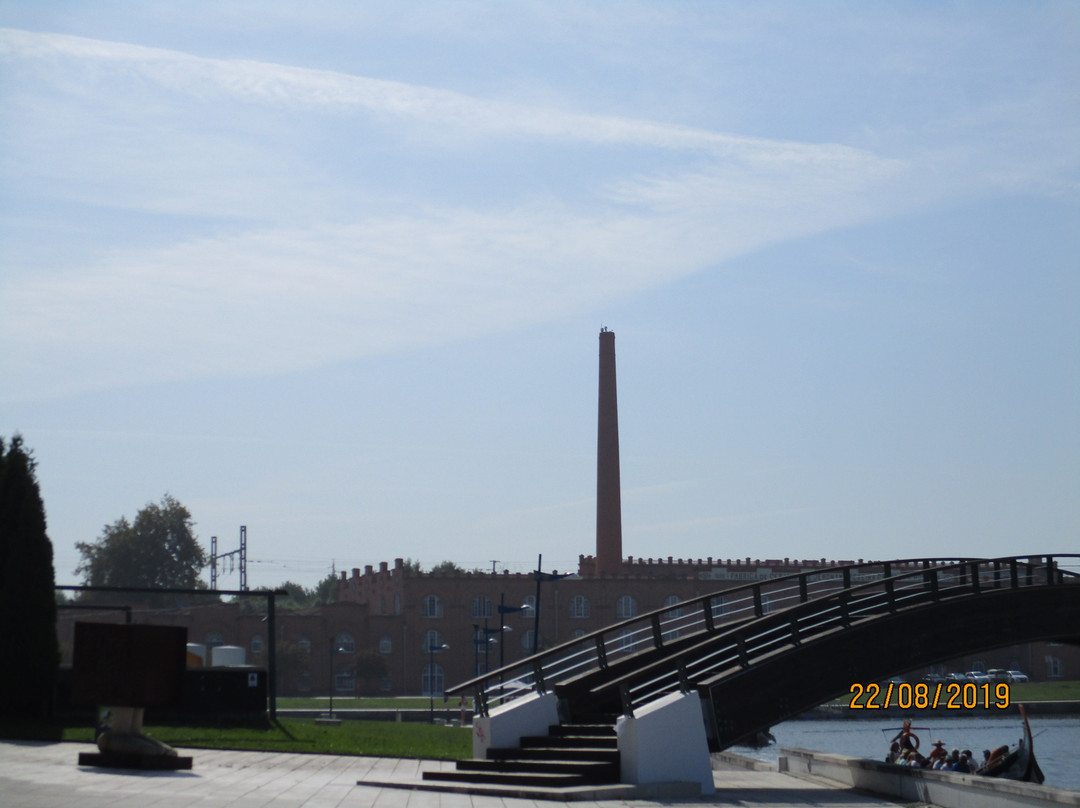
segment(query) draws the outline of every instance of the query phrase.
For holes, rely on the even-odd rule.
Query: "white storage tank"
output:
[[[198,667],[207,665],[207,650],[205,644],[195,643],[187,643],[186,649],[187,651],[187,667]]]
[[[211,653],[211,665],[215,667],[232,667],[245,665],[245,648],[240,646],[224,645],[213,647]]]

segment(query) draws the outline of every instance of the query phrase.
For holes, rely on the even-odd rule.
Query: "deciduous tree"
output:
[[[193,533],[193,522],[189,510],[167,493],[158,504],[151,503],[137,513],[133,523],[123,517],[106,527],[96,543],[77,542],[76,546],[83,558],[76,570],[76,574],[83,574],[85,585],[160,588],[202,588],[206,585],[198,577],[209,559]]]

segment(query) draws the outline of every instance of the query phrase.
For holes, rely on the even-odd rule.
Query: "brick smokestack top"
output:
[[[622,569],[621,498],[615,348],[615,334],[604,327],[600,332],[597,463],[596,568],[597,574],[619,575]]]

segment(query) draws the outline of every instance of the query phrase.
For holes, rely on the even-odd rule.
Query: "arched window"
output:
[[[392,640],[389,635],[385,635],[380,638],[379,645],[379,653],[384,654],[388,654],[392,653]]]
[[[681,600],[679,596],[675,595],[669,595],[665,600],[663,605],[667,611],[661,616],[665,619],[674,619],[682,616],[682,610],[679,606]]]
[[[571,599],[570,608],[570,618],[583,619],[590,617],[590,605],[588,599],[583,595],[576,595]]]
[[[335,676],[335,690],[339,692],[351,692],[356,690],[356,677],[355,672],[348,670],[339,671]]]
[[[619,640],[620,650],[628,652],[633,651],[637,643],[637,632],[629,630],[624,630],[619,636]]]
[[[488,618],[492,617],[492,599],[485,595],[480,595],[473,598],[471,613],[472,618]]]
[[[662,623],[666,626],[663,636],[664,641],[670,641],[676,639],[680,636],[680,631],[678,627],[681,623],[682,610],[680,605],[681,599],[676,595],[670,595],[664,600],[664,606],[668,608],[661,616]]]
[[[521,618],[535,619],[535,605],[536,599],[534,595],[529,595],[522,600],[522,604],[525,608],[520,613]]]
[[[299,649],[305,653],[310,654],[311,650],[311,641],[309,637],[303,634],[299,639],[297,643]]]
[[[336,636],[334,642],[334,649],[335,653],[339,653],[350,654],[355,653],[355,639],[351,633],[342,631]]]
[[[722,617],[728,613],[728,606],[724,598],[720,596],[711,599],[712,609],[713,618]]]
[[[437,595],[431,594],[424,598],[422,608],[422,615],[426,618],[439,618],[443,617],[443,607],[441,599]]]
[[[208,651],[215,647],[225,644],[223,633],[216,631],[212,631],[205,634],[204,643],[206,646]]]
[[[619,598],[616,605],[616,615],[618,619],[629,619],[637,616],[637,602],[631,595],[624,595]]]
[[[441,633],[436,630],[432,629],[425,632],[423,639],[422,651],[425,653],[440,653],[445,650],[442,646],[444,645]]]
[[[400,595],[394,595],[394,615],[401,615],[401,599]]]
[[[423,696],[442,696],[445,688],[445,678],[442,666],[437,663],[428,662],[424,665],[421,684]]]
[[[522,633],[521,645],[524,652],[530,655],[533,653],[533,646],[535,633],[533,629],[529,629]]]

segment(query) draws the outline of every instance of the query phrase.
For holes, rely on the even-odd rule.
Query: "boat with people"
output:
[[[1006,745],[999,747],[991,752],[989,757],[975,773],[987,776],[1041,784],[1046,780],[1034,755],[1032,734],[1024,705],[1018,704],[1023,722],[1024,734],[1013,749]]]
[[[1004,745],[992,750],[984,750],[982,764],[975,761],[970,750],[953,749],[947,753],[944,741],[936,739],[927,753],[920,751],[921,741],[918,732],[930,732],[928,727],[912,727],[910,720],[905,720],[902,726],[890,740],[890,748],[884,762],[915,768],[940,770],[1042,784],[1045,778],[1035,758],[1032,734],[1026,712],[1022,704],[1018,704],[1023,724],[1023,735],[1015,746]],[[882,730],[889,733],[895,730]]]

